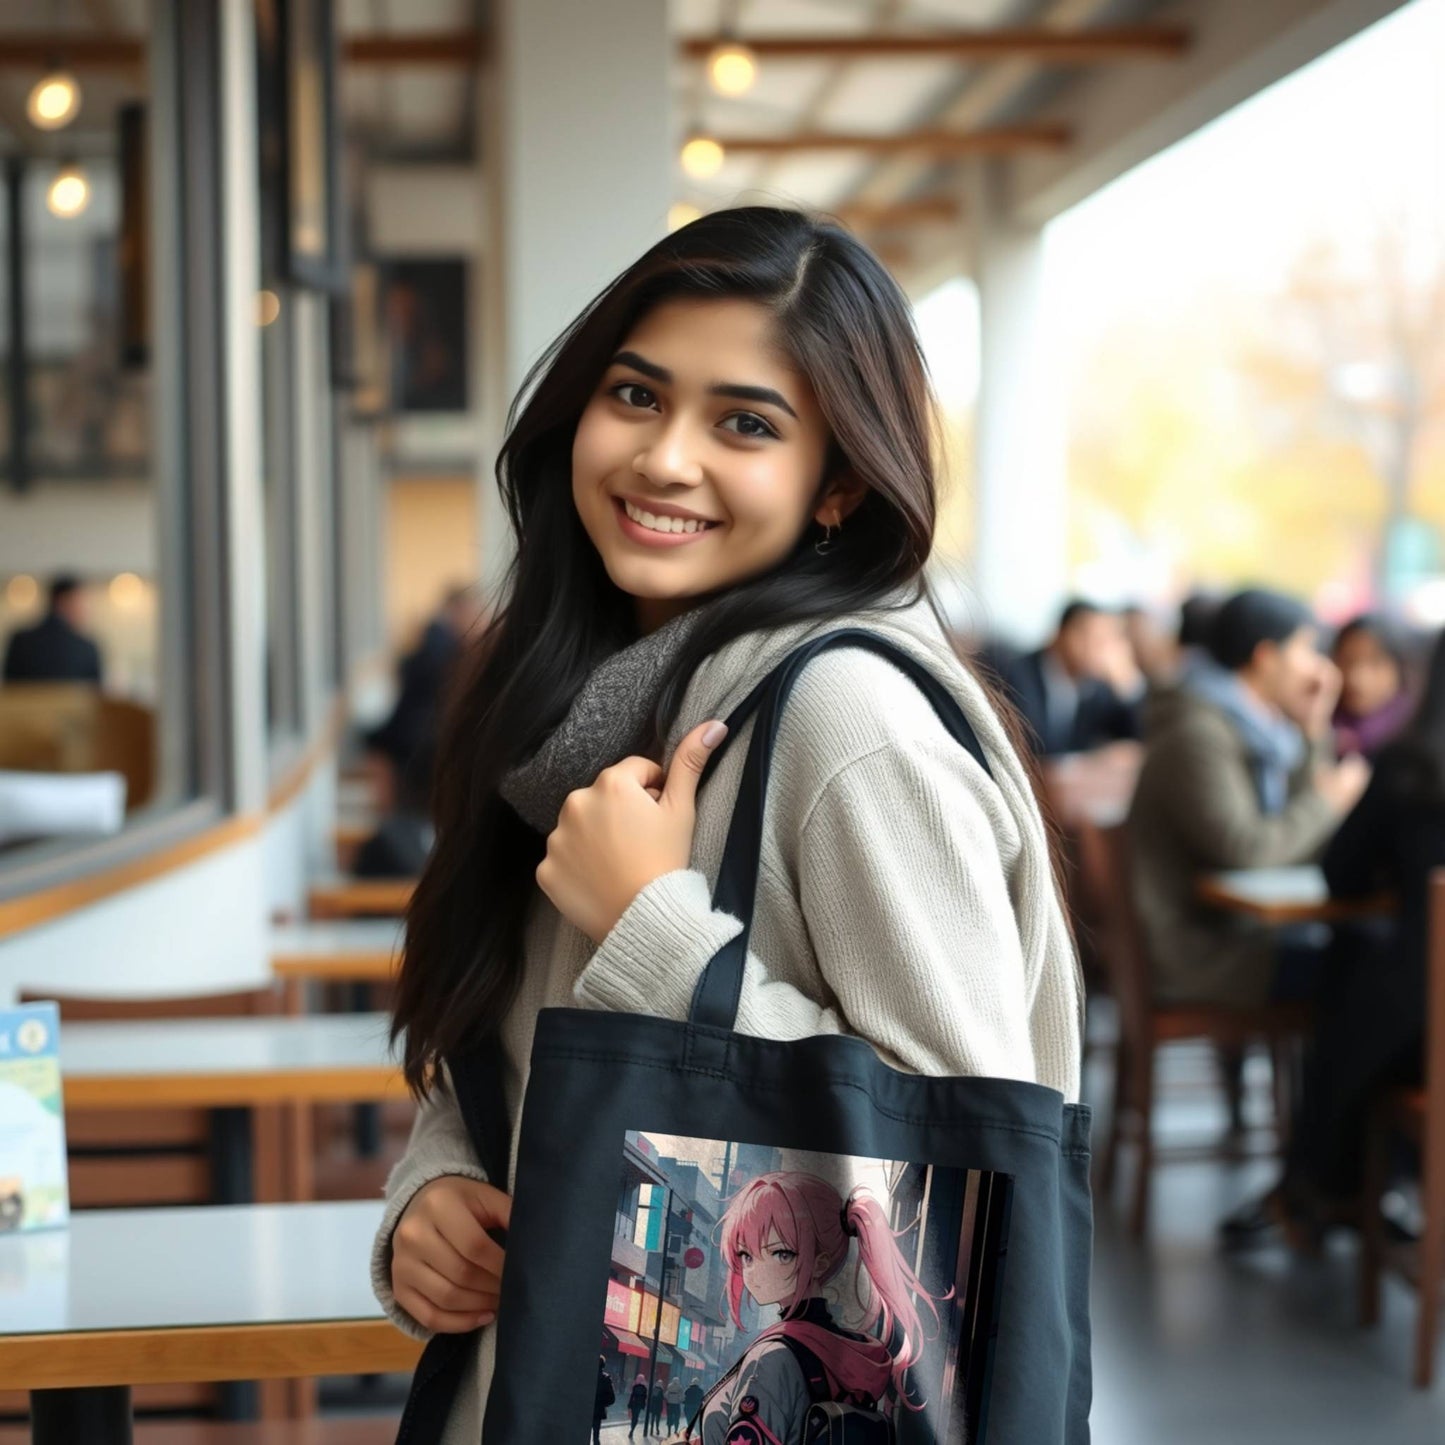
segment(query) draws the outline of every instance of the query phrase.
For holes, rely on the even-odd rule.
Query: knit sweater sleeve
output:
[[[847,763],[829,779],[802,821],[796,854],[799,902],[828,995],[826,1002],[777,977],[755,950],[748,954],[737,1026],[742,1032],[784,1040],[840,1031],[862,1036],[894,1067],[929,1075],[983,1075],[1036,1079],[1020,937],[995,833],[979,792],[992,785],[961,748],[913,744],[885,744]],[[579,1004],[627,1011],[642,997],[656,1014],[685,1018],[698,977],[714,953],[742,929],[739,919],[712,909],[707,877],[694,869],[665,874],[642,889],[585,967],[573,993]]]
[[[427,1338],[430,1332],[396,1303],[391,1284],[392,1238],[401,1217],[421,1187],[438,1178],[453,1174],[487,1183],[487,1177],[470,1142],[453,1090],[449,1087],[435,1090],[420,1104],[407,1149],[390,1174],[385,1187],[386,1207],[372,1247],[371,1270],[373,1292],[389,1318],[404,1332],[416,1338]]]

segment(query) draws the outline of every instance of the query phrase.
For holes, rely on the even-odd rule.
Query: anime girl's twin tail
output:
[[[864,1329],[887,1342],[893,1357],[892,1377],[900,1401],[910,1402],[910,1393],[904,1384],[907,1371],[922,1357],[925,1334],[923,1321],[914,1299],[923,1301],[933,1318],[934,1334],[940,1321],[935,1301],[904,1258],[881,1205],[865,1186],[855,1186],[842,1208],[845,1231],[857,1237],[859,1248],[854,1278],[856,1294],[865,1311]],[[866,1293],[862,1286],[865,1275],[869,1286]]]

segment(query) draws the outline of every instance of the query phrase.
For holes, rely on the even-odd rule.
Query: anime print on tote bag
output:
[[[701,1441],[701,1445],[1086,1445],[1090,1404],[1088,1110],[1039,1085],[997,1079],[924,1077],[890,1069],[861,1038],[831,1035],[780,1043],[734,1030],[756,890],[769,765],[785,702],[801,669],[824,648],[847,645],[882,653],[922,690],[955,740],[988,770],[983,749],[951,694],[912,656],[867,630],[843,628],[801,644],[726,718],[730,732],[700,782],[751,715],[754,723],[713,901],[745,926],[706,966],[686,1021],[576,1009],[544,1009],[538,1019],[521,1134],[483,1445],[556,1445],[591,1438],[595,1408],[611,1394],[602,1439],[644,1399],[638,1422],[650,1439]],[[504,1177],[509,1150],[495,1046],[447,1060],[473,1143],[493,1178]],[[420,1360],[398,1439],[408,1445],[437,1440],[476,1336],[435,1336]]]

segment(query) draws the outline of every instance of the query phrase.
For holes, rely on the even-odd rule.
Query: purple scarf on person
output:
[[[1332,722],[1338,755],[1342,757],[1357,753],[1371,760],[1401,733],[1411,720],[1415,709],[1415,700],[1405,689],[1383,706],[1368,715],[1357,716],[1340,707],[1336,710]]]

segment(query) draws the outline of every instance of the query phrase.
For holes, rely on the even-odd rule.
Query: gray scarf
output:
[[[1282,716],[1272,716],[1259,701],[1250,694],[1237,675],[1211,660],[1197,660],[1191,667],[1184,687],[1193,694],[1221,710],[1235,727],[1246,749],[1262,813],[1277,816],[1288,804],[1290,779],[1307,755],[1307,742],[1298,728]]]
[[[603,660],[583,683],[562,720],[529,760],[506,773],[500,782],[500,794],[529,826],[545,837],[553,831],[562,805],[570,791],[591,786],[600,772],[625,757],[640,753],[647,743],[648,726],[666,671],[710,609],[702,603]]]

